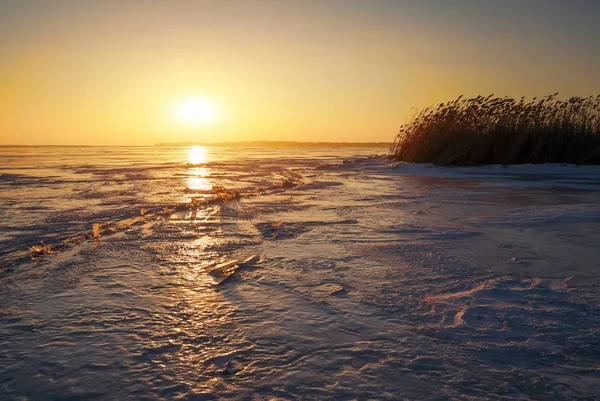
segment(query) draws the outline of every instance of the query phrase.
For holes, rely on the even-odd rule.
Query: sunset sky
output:
[[[239,0],[211,1],[177,0],[163,1],[141,0],[0,0],[0,144],[151,145],[158,142],[272,140],[317,141],[390,141],[413,107],[420,107],[466,95],[536,96],[560,92],[562,96],[600,94],[600,23],[600,1],[524,0],[513,1],[421,0]]]

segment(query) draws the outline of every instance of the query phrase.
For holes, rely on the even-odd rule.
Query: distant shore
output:
[[[390,148],[391,142],[305,142],[283,141],[243,141],[241,142],[193,142],[171,143],[159,143],[151,145],[48,145],[8,144],[4,145],[0,144],[0,148],[38,147],[130,147],[178,147],[201,146],[234,147],[290,147],[315,148],[338,147],[362,148],[367,147]]]
[[[175,147],[198,146],[215,146],[238,147],[374,147],[389,148],[391,144],[390,142],[311,142],[289,141],[240,141],[236,142],[195,142],[173,143],[160,143],[153,145],[157,147]]]

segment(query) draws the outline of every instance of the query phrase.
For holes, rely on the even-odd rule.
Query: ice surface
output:
[[[553,166],[493,166],[478,168],[449,168],[393,163],[383,157],[366,157],[379,150],[302,149],[280,155],[281,149],[207,149],[207,163],[188,165],[186,148],[68,148],[59,152],[43,148],[0,148],[0,394],[0,398],[37,400],[54,399],[342,399],[535,399],[562,400],[599,398],[600,312],[599,308],[600,170],[595,167]],[[234,271],[221,286],[214,286],[213,273]],[[93,239],[92,223],[98,224],[100,241]]]

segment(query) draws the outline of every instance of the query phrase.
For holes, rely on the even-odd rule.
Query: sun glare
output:
[[[174,112],[175,118],[180,122],[188,124],[202,124],[214,122],[219,118],[219,111],[216,105],[211,101],[205,98],[199,97],[194,97],[182,100],[175,105]]]
[[[212,185],[207,178],[210,174],[209,168],[201,165],[208,162],[208,157],[206,148],[202,146],[191,146],[188,151],[188,160],[189,166],[187,182],[188,189],[196,190],[211,191]]]
[[[206,163],[208,159],[207,156],[206,148],[202,146],[191,146],[193,147],[189,148],[188,155],[188,163],[196,165]]]

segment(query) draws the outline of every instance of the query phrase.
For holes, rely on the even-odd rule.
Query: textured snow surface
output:
[[[24,150],[0,147],[0,399],[122,399],[247,400],[486,399],[557,400],[600,398],[600,273],[600,168],[565,166],[493,166],[477,168],[449,168],[393,163],[383,157],[366,157],[378,149],[285,149],[253,149],[208,148],[203,162],[193,161],[186,148],[31,148]],[[118,229],[31,259],[28,249],[43,240],[50,245],[92,230],[92,224],[135,218]],[[259,255],[218,286],[208,273],[216,265]],[[187,208],[190,198],[223,192],[222,187],[252,195]],[[165,207],[177,206],[172,214],[151,215]],[[139,217],[143,207],[151,217]]]

